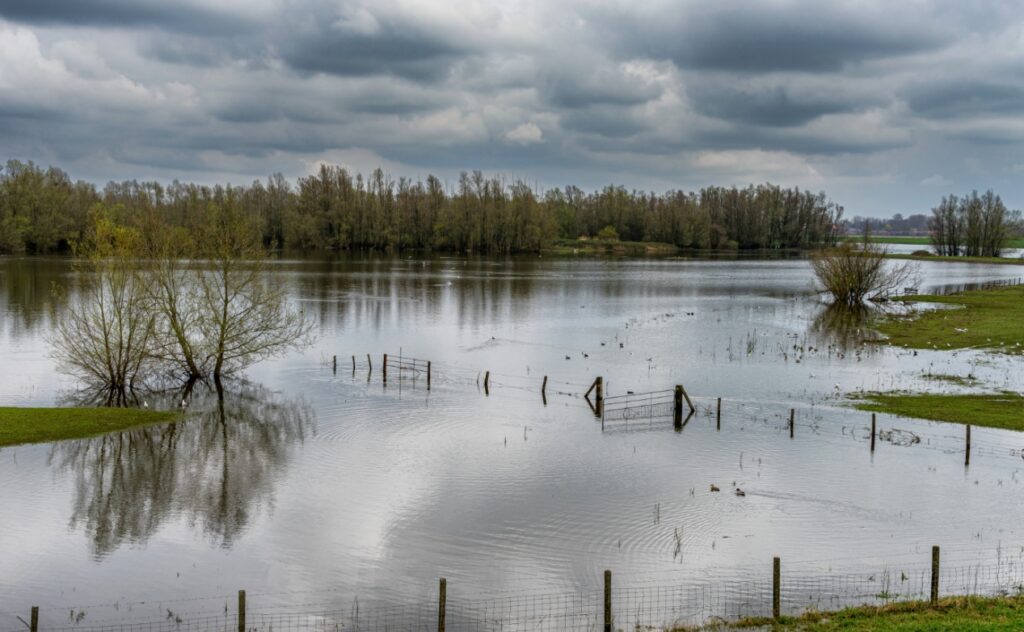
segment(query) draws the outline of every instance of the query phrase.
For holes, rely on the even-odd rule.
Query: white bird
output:
[[[149,408],[148,403],[147,401],[143,401],[143,407],[145,408]]]

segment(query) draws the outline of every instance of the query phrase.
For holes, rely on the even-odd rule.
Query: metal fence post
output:
[[[939,597],[939,583],[940,561],[940,546],[932,546],[931,580],[930,601],[932,606],[937,606]]]

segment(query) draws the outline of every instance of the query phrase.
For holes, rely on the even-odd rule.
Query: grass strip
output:
[[[1024,629],[1024,596],[1002,597],[953,597],[941,599],[936,607],[921,601],[901,602],[875,607],[870,606],[856,607],[834,612],[811,612],[798,617],[782,617],[778,623],[768,618],[747,618],[734,623],[725,623],[697,628],[678,628],[673,632],[683,632],[689,630],[738,630],[753,629],[777,631],[826,632],[836,631],[853,632],[1010,632]]]
[[[923,419],[1006,429],[1019,431],[1024,430],[1024,396],[1011,392],[987,394],[934,394],[893,392],[889,393],[869,393],[862,395],[865,399],[855,404],[858,409],[869,411]]]
[[[170,422],[180,414],[173,411],[156,411],[145,409],[123,408],[36,408],[0,407],[0,447],[23,444],[48,442],[93,436],[143,425]]]
[[[887,343],[908,348],[943,350],[973,348],[991,349],[1013,354],[1024,354],[1024,286],[1011,286],[982,290],[978,290],[945,296],[920,295],[901,297],[901,301],[943,304],[959,308],[918,312],[905,316],[888,316],[876,324],[876,328],[887,337]]]

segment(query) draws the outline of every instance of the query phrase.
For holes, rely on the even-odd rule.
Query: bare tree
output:
[[[64,369],[105,390],[108,394],[108,403],[123,403],[150,362],[154,330],[154,317],[141,282],[134,270],[133,255],[138,249],[139,236],[136,231],[114,225],[108,209],[98,205],[91,211],[93,222],[84,240],[75,247],[82,259],[78,269],[84,274],[81,292],[77,308],[66,310],[58,323],[52,340],[54,354]]]
[[[811,264],[821,288],[832,297],[834,302],[852,306],[859,306],[868,298],[880,297],[894,292],[908,283],[916,274],[917,268],[909,262],[898,264],[887,259],[885,249],[866,243],[860,247],[845,243],[836,248],[821,251],[811,257]]]
[[[262,243],[259,226],[228,198],[222,205],[212,207],[196,247],[203,260],[187,267],[187,273],[179,265],[166,261],[158,266],[158,276],[163,277],[164,324],[171,340],[177,343],[179,364],[187,369],[190,378],[211,377],[218,382],[225,375],[239,371],[264,358],[309,344],[311,325],[302,311],[290,305],[284,288],[267,274],[268,254]]]

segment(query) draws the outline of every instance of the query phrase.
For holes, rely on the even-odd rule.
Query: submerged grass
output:
[[[1024,396],[1011,392],[988,394],[931,394],[894,392],[890,393],[867,393],[862,396],[866,399],[855,406],[862,410],[932,420],[1024,431]]]
[[[749,618],[734,623],[709,626],[695,630],[747,630],[754,629],[778,631],[823,632],[839,631],[850,632],[874,631],[881,632],[981,632],[1004,632],[1024,630],[1024,596],[1006,597],[954,597],[941,599],[935,608],[926,602],[902,602],[876,607],[857,607],[829,613],[813,612],[797,617],[783,617],[778,623],[766,618]],[[679,628],[674,632],[682,632],[689,628]]]
[[[902,316],[889,316],[877,324],[877,329],[886,336],[889,343],[908,348],[940,350],[974,348],[992,349],[1013,354],[1024,354],[1024,286],[1018,286],[970,291],[959,294],[944,296],[921,295],[902,297],[900,301],[945,304],[958,309],[941,309]]]
[[[178,416],[178,412],[128,408],[30,408],[0,407],[0,447],[31,443],[40,443],[93,436],[137,426],[171,421]]]

